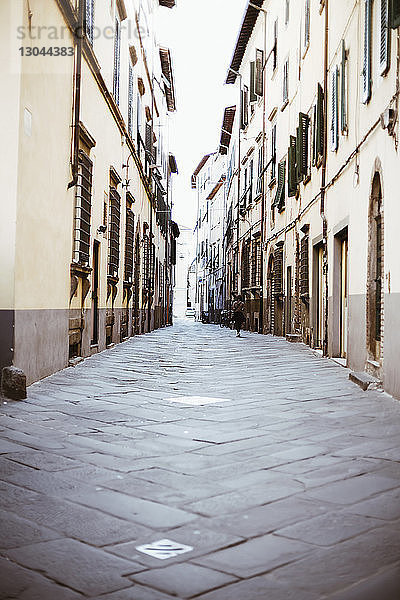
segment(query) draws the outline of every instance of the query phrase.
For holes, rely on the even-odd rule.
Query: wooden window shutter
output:
[[[283,210],[285,206],[285,189],[286,167],[286,159],[284,159],[279,162],[278,169],[278,179],[277,190],[274,203],[278,208],[279,212]]]
[[[295,196],[297,192],[297,184],[296,161],[296,148],[297,142],[296,137],[290,135],[290,142],[288,150],[288,196],[291,197]]]
[[[264,51],[257,49],[256,52],[256,67],[255,88],[255,92],[258,96],[262,97],[264,94]]]
[[[317,107],[315,104],[313,107],[313,129],[312,150],[312,165],[315,166],[317,162],[317,150],[316,146],[317,138]]]
[[[309,44],[310,40],[310,0],[305,0],[305,20],[304,41],[304,47],[307,48]]]
[[[389,8],[388,4],[389,0],[381,0],[380,34],[380,74],[383,75],[387,73],[389,69],[390,65],[390,40],[391,38],[389,26]]]
[[[152,128],[150,124],[146,123],[145,136],[145,143],[146,151],[150,154],[148,155],[152,156],[152,151],[153,147],[152,140]]]
[[[317,106],[316,123],[317,121],[316,130],[316,159],[323,156],[324,150],[324,141],[325,137],[324,124],[324,93],[321,84],[318,84],[317,97]]]
[[[364,0],[365,7],[364,22],[364,47],[363,70],[362,74],[363,78],[363,88],[362,103],[367,104],[371,97],[372,86],[371,73],[371,36],[372,14],[372,0]]]
[[[331,147],[332,151],[337,151],[338,147],[338,124],[339,126],[338,117],[338,70],[336,66],[332,74],[332,89],[331,108],[332,112],[331,117]]]
[[[348,128],[347,119],[347,70],[346,68],[347,54],[345,46],[345,42],[346,41],[342,40],[341,63],[341,119],[341,130],[342,134],[347,132],[347,126]]]
[[[301,152],[301,144],[300,131],[300,127],[298,126],[296,130],[296,163],[295,165],[296,181],[298,185],[302,180],[302,176],[300,170],[300,164],[301,160],[300,156]]]
[[[394,29],[398,28],[400,25],[400,0],[390,0],[390,9],[389,13],[390,21],[390,26],[393,30]]]
[[[300,254],[300,294],[302,299],[309,299],[309,236],[304,236],[301,241]]]
[[[299,142],[297,166],[300,178],[302,179],[308,175],[308,155],[309,133],[309,117],[304,113],[299,113]]]
[[[274,296],[279,296],[283,295],[283,248],[279,247],[274,250],[274,267],[273,288],[273,292]]]
[[[254,102],[257,101],[257,97],[255,89],[256,83],[256,64],[253,60],[250,64],[250,102]]]
[[[275,179],[276,175],[276,125],[274,125],[272,129],[271,142],[271,180]]]
[[[244,129],[247,127],[248,123],[248,105],[249,97],[248,90],[247,86],[244,86],[243,90],[241,92],[241,128]]]

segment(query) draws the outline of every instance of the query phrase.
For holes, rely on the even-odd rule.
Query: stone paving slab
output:
[[[400,549],[400,404],[379,391],[363,392],[348,380],[346,369],[313,354],[304,344],[289,344],[283,339],[247,333],[238,341],[230,330],[181,320],[175,326],[133,339],[30,386],[26,401],[0,404],[0,600],[75,600],[82,597],[109,600],[162,600],[194,598],[207,600],[398,600]],[[164,538],[194,549],[162,561],[136,549]],[[227,402],[194,407],[167,400],[182,396],[227,398]]]

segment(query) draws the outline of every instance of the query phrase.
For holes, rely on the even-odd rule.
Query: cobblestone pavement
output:
[[[399,600],[400,592],[400,404],[381,392],[363,392],[348,380],[348,372],[331,361],[315,356],[305,345],[289,344],[283,339],[246,333],[239,340],[228,330],[180,320],[174,327],[135,338],[29,387],[27,402],[8,402],[0,408],[0,548],[0,599],[73,600],[90,597],[105,600],[159,600],[195,598],[203,600]],[[158,543],[158,559],[136,549],[166,539],[174,543]],[[199,405],[195,397],[218,398]],[[184,403],[170,400],[186,396]]]

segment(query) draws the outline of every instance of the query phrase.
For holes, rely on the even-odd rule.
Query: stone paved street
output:
[[[289,344],[283,339],[246,333],[238,340],[231,331],[181,320],[173,327],[137,337],[31,386],[25,402],[6,402],[1,407],[0,425],[1,599],[44,600],[76,600],[87,597],[108,600],[159,600],[195,598],[202,600],[398,600],[400,596],[400,404],[381,392],[364,392],[348,380],[348,371],[331,361],[315,356],[305,345]],[[193,548],[169,559],[165,544],[158,559],[136,549],[164,539]],[[219,399],[200,406],[194,397]],[[185,402],[171,401],[186,396]]]

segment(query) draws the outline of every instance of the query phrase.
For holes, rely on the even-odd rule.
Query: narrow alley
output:
[[[86,597],[107,600],[159,600],[195,598],[203,600],[377,600],[398,600],[400,559],[400,404],[381,391],[364,392],[348,380],[348,371],[330,360],[315,355],[307,346],[275,337],[245,332],[240,340],[230,330],[181,319],[175,326],[131,339],[30,386],[26,402],[2,402],[0,414],[1,544],[0,599],[75,600]]]

